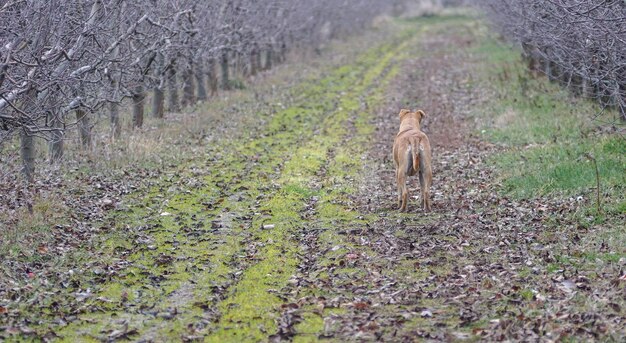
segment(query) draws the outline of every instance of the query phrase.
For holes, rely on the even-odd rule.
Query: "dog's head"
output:
[[[401,109],[399,115],[400,121],[402,121],[406,115],[410,113],[410,110],[406,109]]]
[[[416,110],[415,112],[411,112],[410,110],[405,109],[401,109],[399,115],[400,120],[401,122],[406,118],[414,118],[419,122],[417,123],[421,123],[422,119],[427,115],[421,110]]]

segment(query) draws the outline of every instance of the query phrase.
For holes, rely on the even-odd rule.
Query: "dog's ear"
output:
[[[420,117],[419,119],[420,123],[421,123],[421,122],[426,115],[424,111],[420,110],[417,110],[416,113],[418,113]]]
[[[411,112],[407,109],[401,109],[399,113],[399,117],[402,121],[402,117]]]

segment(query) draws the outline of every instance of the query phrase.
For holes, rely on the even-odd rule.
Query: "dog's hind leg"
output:
[[[420,164],[419,177],[421,196],[421,203],[423,211],[431,211],[430,188],[432,184],[432,172],[431,165],[425,162],[427,160],[424,158],[420,158]]]
[[[402,187],[400,181],[400,169],[397,169],[396,172],[397,189],[398,195],[397,197],[398,201],[398,208],[401,209],[402,209]]]
[[[408,203],[408,190],[407,181],[408,177],[414,175],[414,161],[413,157],[415,149],[410,145],[408,145],[404,162],[398,172],[398,182],[401,186],[401,193],[402,201],[401,210],[406,212]]]
[[[398,168],[396,172],[396,176],[398,192],[398,203],[400,211],[405,211],[407,207],[408,193],[406,182],[407,176],[405,172],[404,173],[404,168]]]
[[[401,208],[401,197],[402,191],[400,183],[398,180],[399,180],[400,166],[396,158],[394,157],[394,164],[396,172],[397,191],[398,193],[397,198],[398,208]],[[394,155],[395,157],[395,146],[394,148]]]

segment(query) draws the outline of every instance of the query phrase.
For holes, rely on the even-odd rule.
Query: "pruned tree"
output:
[[[326,0],[298,1],[276,0],[220,0],[201,2],[193,0],[156,0],[142,1],[116,0],[28,0],[12,1],[0,1],[0,140],[19,136],[25,177],[32,181],[35,165],[35,150],[34,137],[41,137],[49,143],[49,159],[55,163],[63,158],[67,130],[77,129],[82,146],[87,149],[91,146],[93,126],[99,111],[108,111],[112,139],[120,139],[122,135],[120,104],[127,98],[132,107],[132,126],[137,129],[143,125],[147,92],[152,89],[152,112],[154,117],[163,118],[167,93],[169,111],[174,111],[216,95],[219,83],[225,91],[231,87],[231,78],[251,76],[285,61],[288,50],[314,49],[329,39],[363,30],[375,16],[390,10],[394,4],[384,0],[362,0],[342,1]],[[620,70],[595,68],[592,73],[603,75],[624,73]],[[619,55],[601,55],[611,61],[621,59]]]
[[[494,23],[507,38],[519,44],[531,70],[542,72],[552,80],[571,90],[575,94],[593,99],[606,107],[617,108],[622,119],[626,119],[626,9],[626,2],[619,0],[588,1],[584,0],[551,0],[545,1],[483,0],[481,3]]]

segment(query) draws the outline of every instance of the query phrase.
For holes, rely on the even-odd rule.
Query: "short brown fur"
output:
[[[412,112],[406,109],[402,109],[399,114],[400,120],[400,128],[398,133],[395,138],[393,149],[394,162],[396,169],[396,178],[398,190],[398,203],[400,211],[407,211],[408,193],[406,182],[408,176],[419,175],[421,195],[421,203],[423,211],[431,211],[430,188],[432,183],[431,152],[431,147],[428,137],[421,131],[420,124],[425,115],[423,111],[419,110]]]

